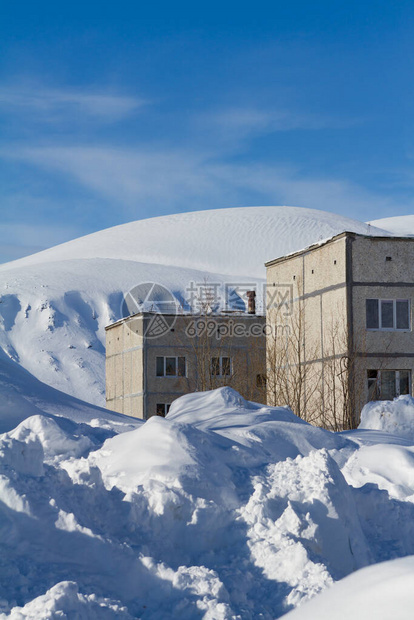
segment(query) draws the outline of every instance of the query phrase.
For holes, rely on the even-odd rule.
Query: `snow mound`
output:
[[[36,415],[22,422],[16,429],[0,437],[0,567],[4,578],[0,583],[1,609],[17,618],[34,617],[42,605],[50,616],[72,612],[74,617],[119,617],[228,619],[237,617],[273,619],[369,561],[366,539],[359,525],[352,489],[346,483],[334,458],[341,451],[355,450],[355,443],[304,423],[284,408],[265,408],[243,400],[235,391],[224,388],[183,398],[175,404],[171,418],[153,418],[130,431],[91,443],[87,425],[59,425],[57,419]]]
[[[314,597],[317,602],[322,591],[368,564],[414,554],[414,448],[393,434],[386,444],[384,431],[366,430],[337,434],[310,426],[282,407],[267,407],[246,401],[230,387],[189,395],[177,400],[166,418],[155,417],[128,430],[125,426],[105,428],[48,414],[31,416],[0,438],[0,609],[1,617],[24,618],[48,617],[174,619],[231,620],[235,618],[272,620]]]
[[[91,427],[96,428],[96,433],[104,436],[125,430],[131,430],[141,423],[140,421],[84,402],[55,389],[38,380],[18,364],[8,359],[4,359],[0,358],[0,433],[10,431],[28,417],[40,415],[55,419],[62,426],[63,420],[72,421],[76,425],[87,425],[91,432]]]
[[[414,215],[408,215],[404,216],[397,216],[375,220],[370,222],[370,224],[376,227],[382,228],[396,235],[405,236],[410,236],[414,235]]]
[[[370,429],[382,431],[400,436],[405,437],[414,443],[414,398],[408,395],[404,395],[397,398],[392,401],[373,401],[366,404],[361,413],[361,421],[358,429]]]
[[[414,596],[412,585],[414,578],[414,557],[408,557],[364,568],[349,576],[331,587],[318,597],[286,615],[286,620],[350,620],[366,620],[371,617],[377,620],[411,620],[413,614]]]
[[[270,207],[248,207],[198,211],[145,219],[107,229],[66,243],[10,263],[11,268],[71,259],[75,257],[82,259],[118,259],[154,264],[161,264],[212,272],[225,273],[232,276],[249,275],[262,278],[264,274],[264,263],[274,258],[297,250],[346,230],[366,234],[387,234],[386,231],[346,217],[324,211],[297,207],[274,206]]]
[[[23,607],[14,607],[11,611],[9,616],[10,620],[33,620],[37,619],[48,620],[53,620],[57,618],[71,618],[81,620],[111,620],[117,618],[124,620],[132,620],[132,616],[128,613],[126,608],[119,603],[93,595],[84,595],[79,592],[77,584],[71,581],[64,581],[55,585],[43,595],[38,597]]]

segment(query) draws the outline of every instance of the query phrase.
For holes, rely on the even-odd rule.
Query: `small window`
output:
[[[165,376],[176,376],[177,374],[177,359],[174,357],[166,357],[165,360]]]
[[[214,376],[231,376],[231,357],[213,357],[211,361],[211,374]]]
[[[378,299],[366,299],[366,325],[368,329],[379,329],[379,314]]]
[[[408,330],[409,328],[409,305],[408,300],[396,300],[396,325],[397,329],[401,329]]]
[[[170,409],[171,405],[171,404],[162,403],[158,403],[157,405],[156,403],[156,415],[163,417],[165,417],[168,413]]]
[[[160,376],[158,377],[164,376],[164,358],[162,357],[157,357],[156,360],[156,376]]]
[[[408,370],[367,370],[368,400],[391,400],[398,396],[411,393],[411,372]]]
[[[156,377],[169,377],[186,376],[186,357],[171,357],[173,356],[164,357],[158,356],[156,359]]]
[[[261,388],[265,388],[266,386],[266,375],[264,374],[257,374],[256,377],[256,387]]]
[[[366,325],[367,329],[380,330],[410,330],[410,307],[409,300],[392,300],[366,299]]]
[[[368,401],[379,400],[379,371],[375,370],[367,370],[368,393]]]

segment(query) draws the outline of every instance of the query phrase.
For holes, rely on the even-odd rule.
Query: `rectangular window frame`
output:
[[[376,396],[370,400],[390,400],[390,398],[384,398],[382,394],[381,383],[381,378],[382,372],[387,373],[394,372],[394,378],[395,396],[392,396],[392,399],[406,394],[401,392],[401,382],[402,378],[400,373],[408,373],[408,394],[412,395],[412,373],[410,369],[383,369],[383,370],[367,369],[367,378],[368,398],[371,390]],[[374,373],[376,373],[376,377],[373,377]]]
[[[171,403],[156,403],[156,415],[160,417],[165,417],[168,413],[170,409],[171,405]]]
[[[402,332],[407,332],[411,331],[411,300],[399,298],[395,299],[373,298],[366,298],[366,327],[367,331],[372,331],[391,332],[395,331]],[[408,307],[408,327],[397,327],[397,304],[402,302],[407,303]],[[378,327],[368,327],[368,315],[367,311],[368,301],[377,301]],[[383,303],[393,303],[393,327],[382,327],[383,322],[382,317],[383,311],[382,307]]]
[[[223,356],[213,356],[211,359],[211,375],[217,377],[225,378],[226,377],[231,377],[233,373],[233,367],[232,358],[227,355]],[[228,366],[229,372],[223,373],[223,370]],[[223,363],[223,360],[228,360],[228,364],[227,361]],[[215,372],[216,368],[218,372]]]
[[[157,378],[174,378],[187,377],[187,361],[185,356],[178,356],[168,355],[166,356],[157,356],[156,359],[156,374],[155,372]],[[171,360],[174,360],[175,368],[175,374],[170,373],[169,371],[167,375],[167,366],[169,366]],[[159,373],[161,369],[162,374]]]

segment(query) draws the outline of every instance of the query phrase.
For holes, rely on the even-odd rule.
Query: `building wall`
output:
[[[330,409],[334,406],[340,409],[344,391],[336,385],[334,397],[331,377],[336,371],[330,358],[333,354],[337,358],[336,366],[347,349],[347,327],[348,323],[346,278],[347,264],[346,239],[342,237],[332,242],[320,245],[296,255],[270,263],[267,268],[268,302],[277,299],[276,291],[290,285],[293,302],[291,315],[283,317],[277,309],[268,308],[268,322],[275,328],[275,324],[286,323],[292,335],[290,362],[294,367],[300,356],[294,349],[300,345],[301,360],[309,366],[301,373],[297,368],[291,371],[291,383],[295,380],[302,384],[300,402],[294,393],[295,389],[292,385],[292,402],[295,402],[296,413],[314,423],[319,423],[329,426]],[[268,373],[272,373],[272,347],[284,346],[276,335],[276,341],[268,340]],[[268,400],[273,397],[268,392]]]
[[[276,287],[293,281],[297,284],[295,297],[300,299],[293,303],[293,314],[290,320],[294,327],[298,313],[303,313],[303,350],[305,359],[319,369],[313,373],[310,380],[314,383],[320,376],[323,390],[316,390],[315,399],[322,399],[321,421],[329,426],[329,408],[340,406],[343,388],[350,390],[354,403],[354,413],[358,416],[368,397],[367,370],[410,370],[412,378],[414,374],[414,239],[366,237],[347,232],[337,238],[289,257],[268,264],[267,275],[269,288]],[[402,331],[367,330],[366,325],[366,298],[383,299],[410,299],[410,329]],[[355,364],[355,373],[347,373],[346,368]],[[269,312],[268,320],[273,323],[275,319]],[[312,386],[308,386],[308,394],[312,392]]]
[[[143,418],[144,414],[143,369],[143,323],[141,318],[132,318],[134,319],[121,321],[107,328],[106,333],[106,404],[109,409],[134,417]]]
[[[367,370],[411,370],[411,379],[414,374],[414,333],[413,329],[414,311],[414,239],[386,238],[369,238],[356,236],[352,243],[352,267],[353,285],[352,290],[354,339],[361,358],[359,362],[358,385],[356,389],[357,410],[360,411],[368,399]],[[410,299],[410,329],[401,331],[366,330],[366,312],[365,303],[368,298],[377,299]],[[414,387],[411,383],[411,394]]]
[[[153,316],[148,313],[123,320],[107,329],[107,359],[106,363],[107,381],[107,407],[125,414],[146,418],[156,414],[158,404],[170,404],[177,398],[189,392],[231,385],[247,398],[263,402],[266,395],[265,389],[256,387],[256,374],[265,375],[265,317],[244,315],[200,317],[178,315],[165,333],[155,338],[147,337]],[[186,357],[186,377],[156,377],[156,357]],[[229,377],[212,377],[211,372],[211,358],[219,356],[231,357],[233,374]],[[200,328],[200,321],[208,322],[208,333],[194,337],[192,329],[195,320]],[[235,323],[247,330],[245,334],[234,335]],[[221,338],[215,338],[214,326],[220,330]],[[250,336],[252,324],[254,333],[261,335]]]
[[[155,415],[157,403],[171,404],[178,397],[189,392],[212,389],[225,385],[229,385],[235,388],[246,398],[262,401],[265,396],[265,390],[256,387],[256,374],[265,375],[265,339],[264,332],[265,318],[257,315],[252,316],[239,314],[230,316],[214,315],[208,317],[183,315],[177,316],[172,330],[155,339],[146,339],[146,417]],[[186,360],[187,377],[156,377],[156,356],[184,356]],[[211,357],[229,356],[232,360],[232,376],[216,377],[211,375]],[[260,336],[252,336],[248,333],[253,324],[261,330]],[[236,324],[246,330],[246,335],[237,335],[233,332]],[[202,329],[203,324],[207,324],[208,332]],[[222,337],[216,339],[217,328]]]

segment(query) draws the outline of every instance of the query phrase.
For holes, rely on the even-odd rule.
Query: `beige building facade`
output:
[[[265,381],[265,320],[263,316],[235,313],[202,316],[198,315],[163,315],[151,312],[143,312],[118,321],[106,328],[106,402],[109,409],[131,416],[146,419],[154,415],[166,415],[172,402],[178,397],[190,392],[213,389],[225,385],[233,387],[248,399],[262,402],[266,396]]]
[[[281,395],[272,376],[276,368],[290,367],[289,371],[282,371],[278,379],[286,384],[285,394],[289,392],[288,384],[298,380],[301,385],[292,401],[302,418],[337,430],[357,425],[362,406],[370,400],[389,399],[401,394],[412,393],[412,379],[414,368],[413,300],[414,296],[414,238],[396,237],[375,237],[346,232],[293,254],[267,262],[267,321],[278,334],[273,347],[270,339],[267,346],[268,401],[271,405]]]

